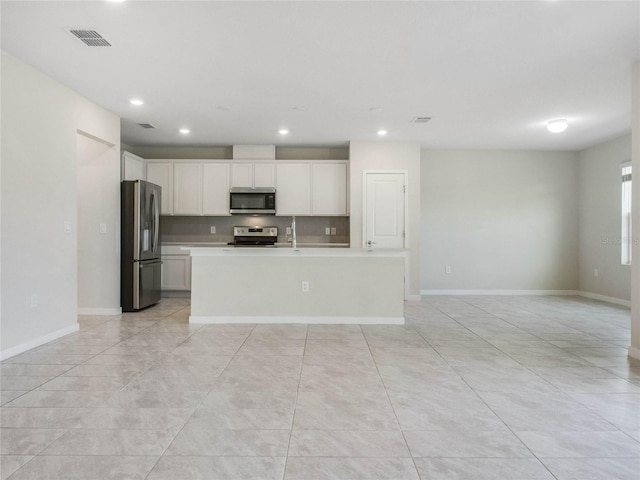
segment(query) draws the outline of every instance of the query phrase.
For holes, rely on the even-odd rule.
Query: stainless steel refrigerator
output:
[[[123,181],[121,185],[121,304],[123,312],[129,312],[139,310],[155,304],[160,300],[161,292],[161,266],[159,232],[161,197],[161,187],[157,185],[141,180]]]

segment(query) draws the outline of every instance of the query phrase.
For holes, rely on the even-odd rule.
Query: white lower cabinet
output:
[[[162,266],[161,290],[190,290],[191,286],[191,258],[188,253],[175,255],[171,254],[161,255]]]

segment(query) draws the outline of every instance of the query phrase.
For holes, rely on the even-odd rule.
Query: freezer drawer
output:
[[[161,294],[161,267],[162,263],[160,259],[136,262],[138,268],[134,268],[133,290],[133,308],[136,310],[147,307],[156,303],[160,300]]]
[[[133,262],[123,263],[122,268],[121,295],[121,304],[123,312],[132,312],[147,307],[156,303],[160,300],[161,278],[161,261],[159,258],[140,262]]]

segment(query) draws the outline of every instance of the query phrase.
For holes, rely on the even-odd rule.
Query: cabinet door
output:
[[[253,171],[254,173],[254,178],[253,187],[276,187],[276,169],[274,163],[255,163]]]
[[[309,215],[312,213],[311,208],[311,164],[307,163],[288,163],[284,164],[277,164],[276,171],[276,207],[278,215]]]
[[[313,163],[313,182],[312,187],[313,197],[313,215],[347,215],[347,165],[344,163]]]
[[[203,164],[203,170],[202,174],[203,180],[203,215],[229,215],[229,164],[224,163],[216,164]]]
[[[174,214],[189,215],[200,215],[202,212],[202,175],[201,164],[197,163],[174,163]]]
[[[122,156],[123,160],[122,167],[122,180],[146,180],[145,170],[145,164],[142,158],[132,154],[129,152],[123,152]]]
[[[164,290],[190,290],[191,270],[191,257],[188,255],[163,255],[161,258],[163,263],[162,264],[161,289]]]
[[[166,215],[173,215],[173,163],[157,162],[159,163],[147,163],[147,181],[162,187],[161,196],[161,214]]]
[[[233,163],[231,167],[231,187],[253,187],[253,163]]]

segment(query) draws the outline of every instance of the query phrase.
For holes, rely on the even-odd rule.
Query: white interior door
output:
[[[365,172],[365,205],[364,248],[405,248],[405,194],[406,176],[405,172],[393,173],[385,173]]]

